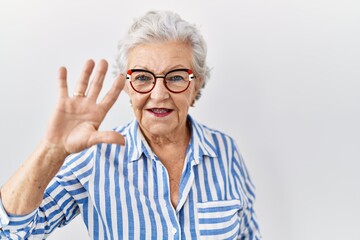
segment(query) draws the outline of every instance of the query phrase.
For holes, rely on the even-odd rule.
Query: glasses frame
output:
[[[167,90],[173,93],[181,93],[187,90],[190,85],[191,81],[196,78],[192,70],[191,69],[181,68],[179,69],[175,69],[168,72],[164,75],[156,75],[152,72],[148,70],[142,69],[128,69],[126,77],[128,81],[129,79],[130,84],[134,91],[139,92],[137,93],[145,94],[151,92],[154,88],[157,82],[158,77],[159,78],[163,78],[164,79],[163,83]],[[177,71],[183,71],[188,73],[189,75],[188,84],[185,89],[184,89],[180,91],[175,91],[171,90],[167,85],[169,83],[165,80],[167,75]],[[133,85],[131,79],[131,74],[135,72],[146,72],[151,74],[154,78],[153,86],[152,86],[150,90],[146,91],[138,91]]]

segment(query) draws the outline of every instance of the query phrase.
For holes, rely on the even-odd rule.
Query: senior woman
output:
[[[189,108],[197,100],[209,74],[206,64],[206,47],[203,39],[196,28],[172,12],[149,12],[133,24],[125,38],[120,42],[117,63],[119,74],[110,90],[101,101],[97,101],[107,69],[106,60],[99,61],[94,77],[90,77],[96,64],[91,60],[87,61],[76,86],[73,96],[68,96],[66,69],[62,67],[59,71],[59,100],[43,140],[34,152],[4,185],[1,190],[0,219],[0,238],[18,239],[34,237],[44,239],[57,227],[65,225],[81,213],[91,239],[261,239],[253,208],[254,189],[243,161],[232,138],[218,131],[205,127],[188,115]],[[98,131],[99,126],[123,88],[129,96],[136,119],[128,124],[107,132]]]

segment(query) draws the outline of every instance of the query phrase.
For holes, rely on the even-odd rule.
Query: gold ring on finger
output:
[[[74,91],[73,96],[84,97],[85,97],[85,94],[81,92],[75,92]]]

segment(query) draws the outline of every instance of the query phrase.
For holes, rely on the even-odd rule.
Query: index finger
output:
[[[119,96],[119,95],[121,91],[124,87],[125,83],[125,76],[121,74],[114,80],[114,82],[111,88],[100,103],[106,111],[110,111],[109,110],[113,105]]]

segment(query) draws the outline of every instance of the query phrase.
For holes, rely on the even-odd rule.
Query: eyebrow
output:
[[[177,64],[179,65],[175,65],[165,69],[161,74],[165,74],[170,71],[180,68],[192,69],[181,64]],[[131,69],[143,69],[154,73],[154,74],[158,74],[153,72],[154,71],[146,67],[138,65],[136,65]]]

